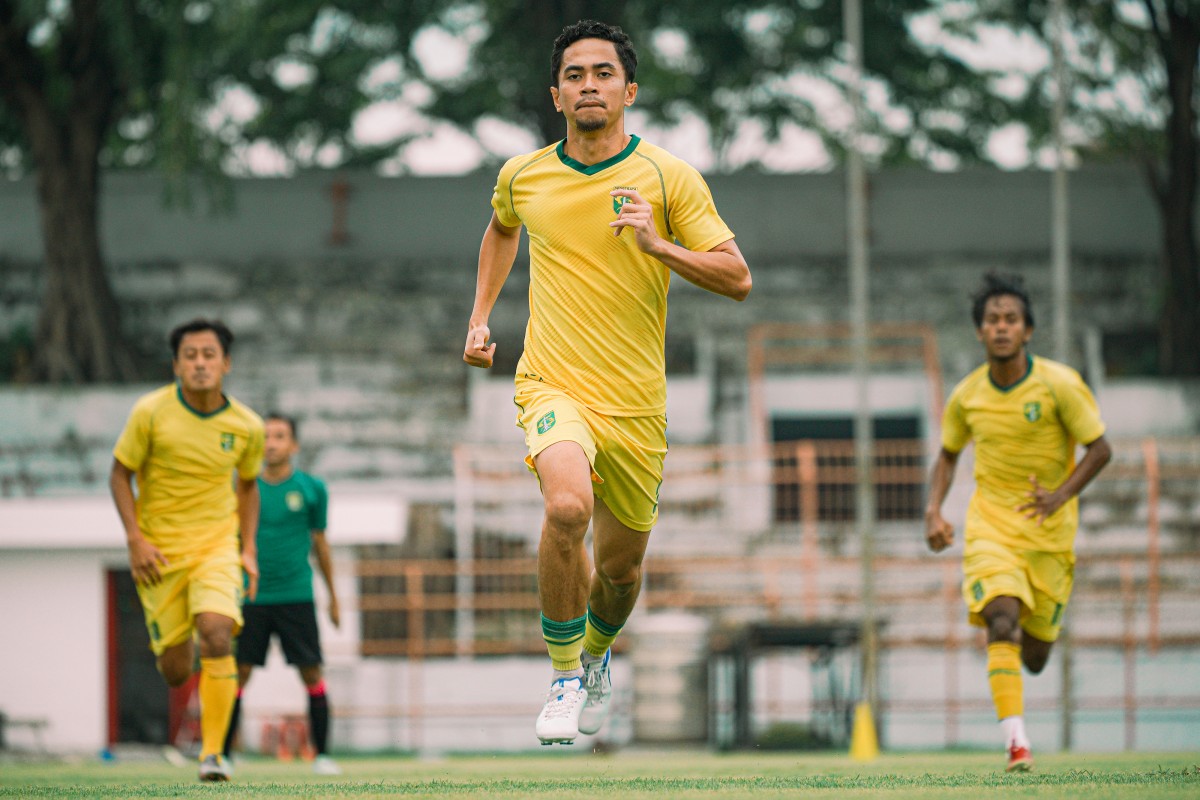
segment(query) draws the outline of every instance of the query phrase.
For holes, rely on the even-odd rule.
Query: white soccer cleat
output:
[[[321,754],[316,756],[312,764],[312,769],[315,775],[331,776],[342,775],[342,770],[335,760],[327,755]]]
[[[587,698],[579,718],[578,731],[585,734],[594,734],[600,730],[609,713],[612,688],[610,671],[611,649],[605,652],[602,659],[590,662],[584,666],[584,682],[587,693]]]
[[[589,694],[583,685],[583,679],[578,677],[556,679],[552,684],[547,696],[545,704],[536,721],[535,730],[537,737],[543,745],[560,744],[573,744],[579,733],[579,720]]]
[[[229,781],[232,775],[232,765],[220,755],[208,755],[201,761],[199,769],[199,780],[209,782],[222,782]]]

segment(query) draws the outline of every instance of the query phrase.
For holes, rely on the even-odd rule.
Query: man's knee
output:
[[[168,650],[158,657],[156,664],[159,671],[170,688],[178,688],[186,684],[193,673],[193,658],[189,647],[186,652],[179,650]]]
[[[1016,597],[1000,596],[990,601],[982,610],[981,615],[986,622],[989,642],[1004,642],[1021,643],[1021,631],[1019,626],[1021,603]]]
[[[232,654],[232,644],[234,623],[233,619],[218,614],[209,613],[197,615],[195,626],[199,641],[201,658],[214,658],[227,656]]]
[[[598,563],[596,567],[597,574],[601,581],[605,584],[618,596],[625,596],[631,593],[639,584],[641,577],[641,562],[634,564],[616,564]]]
[[[1038,674],[1042,672],[1048,661],[1052,646],[1052,642],[1046,642],[1025,634],[1023,638],[1021,657],[1025,667],[1031,674]]]
[[[1036,675],[1041,673],[1045,667],[1048,660],[1048,654],[1039,654],[1024,652],[1022,654],[1022,661],[1026,669],[1031,673]]]
[[[545,504],[545,516],[548,527],[554,532],[566,534],[566,544],[576,544],[575,539],[582,539],[592,516],[592,507],[591,498],[585,498],[572,493],[561,493],[551,498],[547,498]]]

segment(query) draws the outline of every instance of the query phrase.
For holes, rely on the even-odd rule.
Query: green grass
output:
[[[242,759],[232,784],[206,785],[196,782],[194,766],[178,767],[152,760],[129,763],[88,761],[41,763],[0,762],[0,798],[386,798],[496,797],[559,800],[673,800],[677,798],[749,798],[825,797],[849,800],[860,798],[1085,798],[1089,800],[1167,800],[1200,797],[1200,753],[1039,755],[1034,773],[1005,775],[1001,753],[887,753],[872,763],[855,763],[842,754],[755,753],[723,755],[701,750],[630,749],[614,754],[580,753],[559,749],[553,754],[450,757],[436,760],[371,757],[339,759],[346,774],[332,778],[314,777],[305,763],[286,763],[265,759]]]

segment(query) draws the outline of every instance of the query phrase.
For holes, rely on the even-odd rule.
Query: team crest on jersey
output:
[[[556,420],[554,411],[550,411],[543,415],[537,422],[537,430],[539,435],[544,434],[554,427]]]
[[[1041,407],[1040,402],[1036,401],[1024,403],[1023,413],[1026,420],[1031,423],[1038,421],[1041,417]]]
[[[612,198],[613,204],[613,209],[614,213],[619,214],[623,205],[629,202],[632,202],[632,198],[624,196],[616,196]],[[622,189],[632,191],[636,191],[636,187],[626,186],[614,186],[613,190]]]
[[[303,495],[298,491],[289,491],[284,498],[288,509],[293,512],[298,512],[304,507]]]
[[[235,435],[232,433],[222,433],[220,437],[220,444],[222,451],[229,452],[233,450],[235,442]]]

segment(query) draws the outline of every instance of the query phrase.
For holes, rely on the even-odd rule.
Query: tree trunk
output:
[[[135,378],[133,360],[123,340],[118,306],[107,277],[99,243],[97,207],[98,183],[94,156],[90,163],[71,163],[69,157],[39,162],[37,180],[45,254],[44,293],[37,328],[33,363],[35,379],[55,383],[110,382]]]
[[[1198,140],[1195,105],[1197,56],[1200,51],[1200,28],[1183,14],[1170,14],[1170,35],[1164,43],[1170,109],[1167,125],[1167,164],[1164,178],[1156,189],[1162,221],[1164,282],[1166,290],[1161,326],[1160,367],[1164,374],[1179,376],[1200,376],[1200,260],[1197,255],[1195,215],[1196,209]]]
[[[104,382],[135,378],[132,355],[123,340],[117,304],[107,278],[99,244],[97,211],[99,154],[122,90],[104,48],[98,0],[74,0],[61,31],[57,52],[41,58],[30,46],[29,23],[10,2],[0,2],[0,95],[20,117],[35,167],[45,254],[44,293],[34,340],[33,379],[56,383]]]

